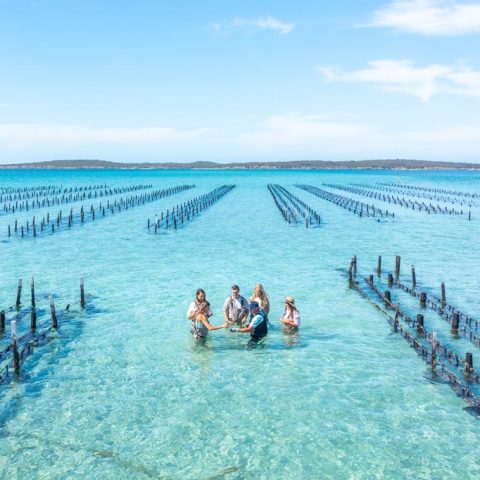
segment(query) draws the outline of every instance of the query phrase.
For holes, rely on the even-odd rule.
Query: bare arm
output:
[[[283,316],[281,320],[283,324],[294,328],[298,328],[298,324],[290,320],[285,319]]]
[[[246,327],[238,328],[237,332],[238,331],[240,333],[248,333],[254,330],[253,329],[253,328],[249,326]]]
[[[202,316],[198,318],[199,321],[203,321],[202,322],[207,329],[208,330],[210,331],[222,329],[226,328],[226,324],[219,326],[214,326],[210,324],[208,320],[205,316]]]

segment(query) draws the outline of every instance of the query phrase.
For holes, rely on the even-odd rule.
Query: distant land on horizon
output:
[[[359,169],[408,170],[442,170],[461,169],[465,170],[480,169],[480,163],[450,162],[400,159],[379,160],[339,161],[308,160],[261,162],[246,162],[220,163],[205,161],[198,161],[186,163],[173,162],[153,163],[144,162],[140,163],[129,163],[115,162],[93,159],[80,159],[76,160],[57,160],[12,164],[0,164],[0,169],[124,169],[228,169],[306,169],[317,170]]]

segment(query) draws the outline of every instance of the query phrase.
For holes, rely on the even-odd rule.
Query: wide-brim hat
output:
[[[295,300],[293,296],[288,296],[285,298],[285,302],[293,306],[295,306]]]

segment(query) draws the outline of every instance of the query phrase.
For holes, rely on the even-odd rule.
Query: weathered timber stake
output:
[[[20,360],[17,345],[17,324],[16,320],[12,320],[11,323],[11,328],[12,346],[13,360],[13,364],[14,370],[16,375],[18,375],[20,370]]]
[[[399,308],[397,307],[394,319],[394,323],[393,325],[395,334],[397,331],[398,333],[398,330],[399,320],[398,320],[400,312],[399,313]]]
[[[35,292],[34,281],[34,277],[32,274],[31,281],[31,305],[32,309],[35,308]]]
[[[36,329],[36,327],[37,317],[36,310],[37,309],[33,308],[31,310],[31,330],[33,333]]]
[[[393,283],[393,275],[390,273],[389,273],[387,278],[388,280],[388,286],[391,287],[392,287]]]
[[[82,309],[85,308],[85,300],[84,285],[84,281],[83,276],[80,280],[80,305]]]
[[[391,305],[391,292],[389,290],[385,290],[384,297],[385,304],[389,306]]]
[[[22,280],[23,279],[19,279],[19,281],[17,289],[16,306],[17,309],[20,308],[21,302],[22,281]]]
[[[437,341],[437,333],[435,332],[433,332],[432,339],[432,343],[431,362],[431,367],[433,371],[436,367],[437,363],[436,355]]]
[[[55,308],[54,301],[52,296],[50,296],[49,299],[50,309],[52,322],[53,328],[57,329],[58,327],[58,323]]]
[[[401,258],[400,256],[396,256],[395,263],[395,277],[397,281],[400,275],[400,270]]]
[[[455,332],[457,332],[459,328],[459,323],[460,317],[458,313],[453,313],[452,316],[452,324],[451,322],[452,330]]]
[[[442,307],[444,307],[446,303],[446,294],[445,285],[442,281],[441,286],[441,301]]]
[[[0,311],[0,330],[5,330],[5,319],[6,319],[5,315],[5,311]]]
[[[416,329],[418,333],[423,333],[424,331],[424,316],[421,314],[417,314],[416,325]]]
[[[381,271],[382,257],[380,256],[378,256],[377,270],[377,274],[380,276],[381,275]]]
[[[425,307],[427,302],[427,296],[426,292],[421,292],[420,295],[420,305],[423,307]]]
[[[468,352],[467,354],[466,352],[465,365],[465,374],[470,374],[472,371],[473,373],[473,357],[472,353]]]
[[[412,264],[412,288],[416,288],[416,275],[415,268]]]

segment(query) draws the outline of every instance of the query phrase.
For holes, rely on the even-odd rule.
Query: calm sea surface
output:
[[[353,254],[358,256],[359,273],[372,274],[380,254],[386,270],[393,270],[395,255],[402,255],[402,278],[409,284],[410,265],[415,264],[418,283],[438,294],[440,282],[446,282],[448,301],[480,320],[479,281],[480,208],[472,207],[472,216],[429,215],[374,200],[368,201],[396,213],[395,219],[381,222],[355,215],[293,186],[296,182],[308,184],[391,181],[480,193],[480,174],[475,172],[147,171],[26,171],[0,171],[0,186],[62,185],[69,186],[108,184],[113,188],[146,183],[158,188],[194,183],[197,188],[67,230],[35,239],[7,238],[7,224],[60,210],[58,206],[13,214],[0,213],[0,309],[14,304],[18,279],[24,279],[24,301],[27,305],[31,274],[35,275],[40,324],[47,322],[48,294],[54,294],[60,318],[67,303],[73,311],[51,341],[37,349],[23,362],[20,380],[0,385],[0,474],[1,478],[196,479],[225,479],[408,478],[433,479],[480,478],[480,422],[447,384],[433,379],[430,370],[402,338],[392,332],[384,317],[347,285],[345,271]],[[205,346],[194,344],[185,312],[199,286],[205,289],[214,313],[211,323],[222,324],[222,305],[234,282],[247,297],[256,283],[263,283],[272,300],[272,328],[263,349],[246,350],[248,336],[222,331],[212,332]],[[147,218],[225,183],[237,187],[181,230],[156,236],[147,232]],[[267,183],[280,183],[320,212],[323,222],[318,229],[286,224],[267,191]],[[303,324],[298,336],[283,335],[278,323],[285,295],[295,296]],[[440,338],[461,352],[474,351],[474,365],[480,365],[479,351],[466,341],[451,339],[448,325],[432,318]],[[88,311],[78,315],[79,277],[85,277]],[[4,349],[10,331],[0,339]],[[18,323],[29,326],[26,314]]]

